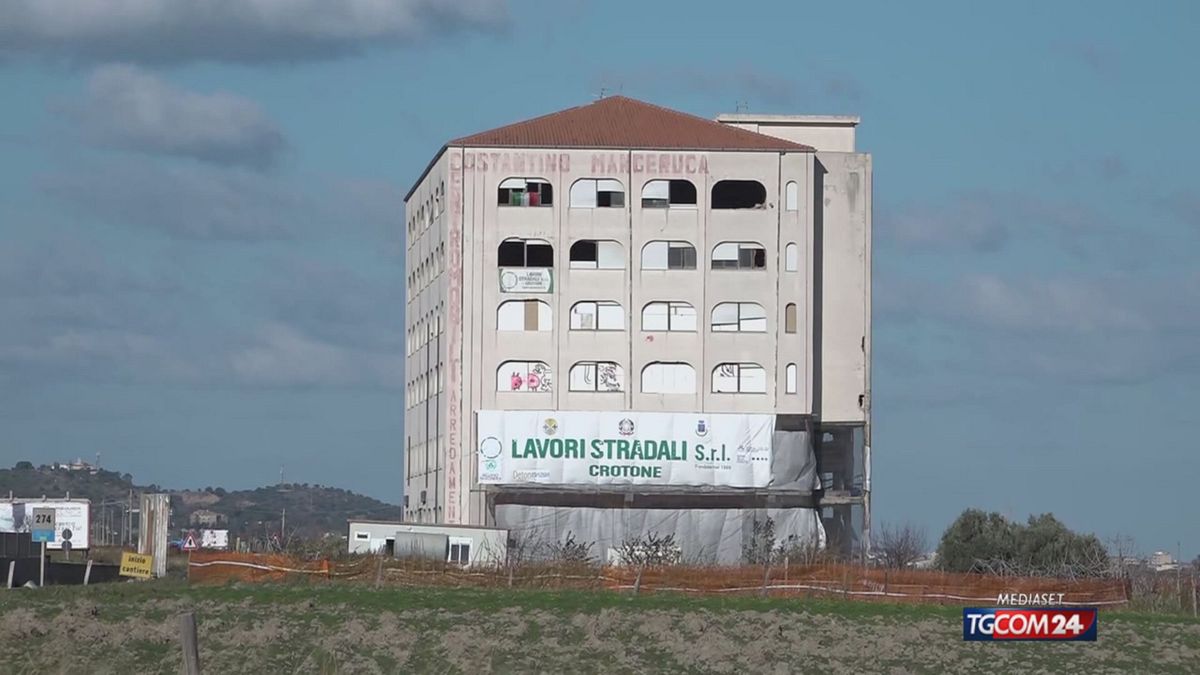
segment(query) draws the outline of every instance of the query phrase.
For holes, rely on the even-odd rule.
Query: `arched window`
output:
[[[685,241],[673,241],[655,240],[647,243],[642,250],[642,270],[689,270],[696,269],[696,250],[691,244]]]
[[[498,189],[498,204],[502,206],[548,206],[553,204],[552,188],[550,183],[544,179],[536,178],[508,178],[501,182]]]
[[[575,269],[625,269],[625,258],[623,248],[619,242],[611,240],[579,240],[572,244],[569,251],[570,268]]]
[[[497,392],[543,393],[552,391],[552,373],[550,368],[546,363],[539,361],[506,361],[501,364],[497,370]]]
[[[721,363],[712,372],[712,393],[766,393],[766,375],[764,370],[760,365],[753,363]]]
[[[789,363],[786,367],[786,394],[797,394],[797,365],[794,363]]]
[[[625,327],[624,321],[625,315],[622,305],[613,301],[583,301],[572,305],[570,312],[570,330],[622,331]]]
[[[651,362],[643,368],[641,376],[641,393],[660,394],[695,394],[696,390],[695,375],[695,370],[690,364],[678,362]]]
[[[552,309],[548,303],[538,300],[510,300],[501,303],[498,308],[497,331],[552,331]],[[440,329],[440,318],[435,328]]]
[[[798,269],[798,247],[796,243],[788,243],[785,248],[785,272],[796,272]]]
[[[785,307],[785,333],[793,334],[797,332],[797,307],[795,303],[788,303]]]
[[[764,308],[759,303],[741,302],[718,303],[713,309],[711,315],[711,328],[713,332],[766,332],[767,328],[766,314]]]
[[[554,267],[554,254],[553,247],[549,242],[538,239],[529,239],[511,238],[503,241],[498,247],[498,267]]]
[[[798,184],[794,181],[789,181],[785,187],[785,207],[787,211],[798,211],[798,201],[799,197],[798,192]]]
[[[648,332],[660,331],[673,332],[695,332],[697,329],[696,310],[691,304],[684,302],[650,302],[642,309],[642,330]]]
[[[697,192],[694,184],[685,179],[658,179],[649,181],[643,186],[642,197],[642,208],[660,208],[695,207],[697,203]]]
[[[578,179],[570,188],[570,208],[601,208],[614,207],[619,208],[625,206],[625,195],[623,186],[620,181],[613,179]]]
[[[766,269],[766,251],[761,245],[751,242],[724,242],[717,245],[713,250],[711,265],[713,270],[722,269]]]
[[[624,375],[622,367],[615,362],[593,361],[577,362],[571,367],[569,375],[569,391],[576,392],[620,392],[624,390]]]
[[[711,206],[712,210],[727,209],[766,209],[766,190],[762,183],[754,180],[723,180],[716,183],[712,189],[712,202]]]

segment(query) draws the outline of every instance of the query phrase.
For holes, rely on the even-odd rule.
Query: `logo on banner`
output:
[[[543,427],[542,427],[545,434],[552,437],[557,431],[558,427],[558,421],[554,418],[547,418],[544,422]]]
[[[706,420],[702,419],[697,421],[696,428],[696,435],[699,437],[706,437],[708,434],[708,426]]]
[[[619,434],[622,436],[630,436],[634,434],[635,430],[635,424],[630,418],[624,418],[619,422],[618,427]]]
[[[496,437],[487,437],[480,443],[480,452],[485,458],[494,460],[499,457],[503,450],[501,442]]]

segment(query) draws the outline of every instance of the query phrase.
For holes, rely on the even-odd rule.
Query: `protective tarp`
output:
[[[611,562],[620,545],[651,535],[659,538],[672,535],[679,550],[679,562],[686,564],[738,564],[744,561],[744,552],[754,544],[754,522],[772,521],[774,546],[824,548],[826,539],[818,510],[805,508],[759,509],[613,509],[502,504],[496,506],[496,526],[510,530],[510,535],[530,543],[574,542],[591,544],[590,555],[603,562]]]
[[[808,431],[774,431],[772,445],[771,477],[770,489],[791,489],[811,492],[820,488],[820,478],[817,472],[817,459]]]

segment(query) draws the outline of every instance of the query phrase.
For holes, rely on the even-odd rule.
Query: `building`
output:
[[[686,559],[732,561],[755,535],[754,523],[771,519],[777,541],[860,550],[868,543],[870,516],[870,399],[871,157],[855,150],[857,118],[731,114],[708,120],[616,95],[592,103],[450,141],[440,150],[406,197],[407,285],[406,521],[487,525],[559,539],[570,535],[608,549],[651,532],[675,535]]]
[[[226,518],[223,514],[207,509],[199,509],[189,514],[189,523],[192,527],[215,528],[226,523]]]
[[[481,564],[499,564],[505,562],[507,554],[508,531],[496,528],[445,524],[436,525],[372,520],[350,520],[348,524],[347,551],[352,554],[380,553],[398,557],[423,557],[462,565]]]

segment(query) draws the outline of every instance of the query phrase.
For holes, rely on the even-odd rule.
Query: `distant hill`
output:
[[[166,492],[172,495],[172,529],[188,528],[193,513],[205,509],[220,515],[233,536],[252,538],[276,535],[285,513],[287,532],[293,536],[316,537],[327,533],[344,534],[348,518],[400,520],[403,514],[400,507],[340,488],[305,484],[286,484],[234,491],[211,487],[192,490],[173,490],[154,485],[138,486],[130,474],[106,470],[57,468],[48,466],[36,467],[21,462],[18,468],[0,470],[0,498],[15,497],[69,497],[90,499],[95,507],[103,503],[122,505],[127,504],[132,490],[135,505],[142,492]]]

